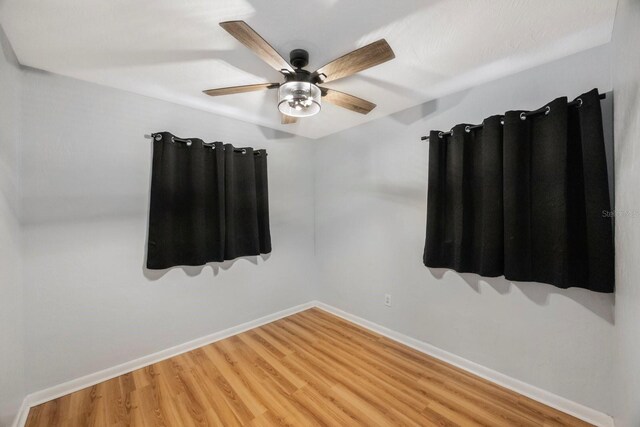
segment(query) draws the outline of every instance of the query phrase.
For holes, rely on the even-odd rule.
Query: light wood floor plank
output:
[[[31,408],[26,426],[103,426],[107,427],[204,426],[385,426],[399,425],[418,426],[585,426],[589,424],[417,351],[318,309],[311,309],[135,371]]]

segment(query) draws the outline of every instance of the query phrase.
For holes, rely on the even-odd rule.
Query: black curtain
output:
[[[200,265],[214,261],[219,262],[239,257],[271,252],[269,221],[266,151],[249,148],[236,148],[231,145],[218,142],[208,144],[197,138],[182,139],[163,131],[154,137],[147,259],[147,269],[162,269],[180,265]]]
[[[559,98],[544,106],[541,113],[522,117],[522,111],[509,111],[503,116],[493,116],[484,120],[483,127],[468,129],[466,123],[455,126],[451,135],[443,135],[437,131],[430,132],[427,228],[423,261],[427,267],[446,268],[493,277],[504,275],[507,280],[544,282],[563,288],[579,287],[598,292],[614,292],[614,263],[612,218],[606,213],[611,209],[599,93],[595,89],[580,96],[578,103],[569,104],[566,97]]]

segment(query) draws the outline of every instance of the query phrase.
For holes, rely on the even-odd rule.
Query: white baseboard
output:
[[[30,407],[28,404],[27,398],[25,398],[22,403],[20,407],[18,412],[15,417],[12,426],[15,427],[22,427],[25,425]]]
[[[600,427],[614,427],[613,417],[552,393],[483,366],[431,345],[390,329],[341,310],[337,308],[321,302],[315,302],[315,306],[330,313],[426,354],[462,369],[511,390],[580,419]]]
[[[109,368],[42,390],[27,395],[14,422],[13,427],[24,427],[29,410],[32,407],[82,389],[158,362],[232,336],[308,309],[316,306],[315,302],[308,302],[250,321],[158,352]]]
[[[14,421],[13,427],[23,427],[26,421],[29,409],[34,406],[110,379],[129,372],[232,336],[313,307],[319,308],[407,346],[465,370],[490,381],[585,421],[601,427],[614,427],[614,422],[610,416],[488,368],[436,347],[318,301],[312,301],[307,303],[292,307],[164,350],[88,375],[30,394],[24,400],[20,410]]]

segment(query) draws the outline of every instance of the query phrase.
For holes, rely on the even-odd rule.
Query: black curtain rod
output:
[[[520,117],[523,121],[528,117],[543,113],[548,115],[551,110],[550,106],[546,106],[539,109],[527,112],[521,112]],[[465,132],[469,132],[475,129],[482,128],[484,124],[480,124],[476,125],[469,125],[465,127]],[[582,98],[577,98],[576,100],[572,101],[567,104],[570,107],[575,106],[580,107],[582,104]],[[442,138],[453,134],[453,129],[447,132],[440,132],[438,137]],[[429,141],[429,136],[422,136],[420,141]],[[599,94],[600,100],[605,99],[607,93]],[[504,124],[504,115],[501,118],[501,124]]]
[[[171,142],[177,142],[184,143],[188,146],[191,146],[193,142],[191,139],[185,139],[179,138],[172,136]],[[162,140],[162,134],[158,133],[150,133],[150,139],[157,141]],[[217,141],[209,143],[203,141],[203,145],[208,147],[215,148],[215,143],[218,142],[222,143],[221,141]],[[239,152],[244,154],[248,151],[244,148],[238,148],[234,147],[234,152]],[[261,155],[261,152],[257,151],[254,151],[254,155]],[[146,138],[149,138],[149,135],[145,135]]]

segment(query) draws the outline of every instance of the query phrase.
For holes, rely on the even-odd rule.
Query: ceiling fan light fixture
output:
[[[220,22],[220,26],[238,41],[247,47],[261,59],[284,76],[285,83],[264,83],[209,89],[202,92],[209,96],[217,96],[278,88],[278,108],[281,114],[281,124],[297,123],[297,118],[313,116],[321,111],[321,99],[327,102],[360,114],[367,114],[375,108],[376,104],[346,93],[318,85],[350,76],[395,58],[395,54],[385,39],[381,39],[345,54],[312,72],[305,69],[309,62],[309,53],[303,49],[292,49],[289,63],[263,38],[245,22],[240,20]]]
[[[308,117],[317,114],[321,109],[321,90],[314,84],[309,82],[295,81],[289,81],[279,86],[278,91],[278,109],[283,114],[294,117]]]

